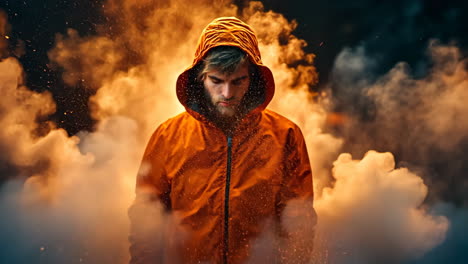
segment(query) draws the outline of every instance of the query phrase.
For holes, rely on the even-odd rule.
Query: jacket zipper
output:
[[[228,255],[229,243],[228,245],[229,239],[229,209],[230,183],[231,173],[232,151],[232,137],[228,136],[227,139],[227,159],[226,182],[225,190],[224,215],[224,236],[223,259],[223,263],[226,264],[228,263]]]

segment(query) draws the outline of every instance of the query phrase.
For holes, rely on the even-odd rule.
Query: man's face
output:
[[[250,82],[248,62],[244,62],[237,70],[232,73],[228,74],[223,73],[215,69],[207,72],[203,82],[206,94],[208,99],[211,103],[215,110],[217,115],[222,118],[232,118],[238,113],[240,104],[249,87]]]

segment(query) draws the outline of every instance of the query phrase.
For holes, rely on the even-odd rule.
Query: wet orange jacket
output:
[[[293,213],[288,218],[304,218],[311,227],[315,224],[315,213],[312,207],[313,194],[311,169],[303,136],[297,125],[277,113],[265,109],[274,95],[274,81],[270,70],[262,64],[255,34],[249,26],[236,18],[218,18],[208,25],[202,33],[192,66],[180,75],[177,82],[177,96],[187,110],[160,125],[154,133],[147,146],[137,180],[136,189],[137,197],[129,212],[131,223],[130,245],[131,263],[260,263],[274,263],[287,262],[287,252],[281,252],[281,238],[289,239],[292,235],[291,228],[284,226],[283,212],[288,202],[294,200],[305,201],[310,206],[307,212]],[[196,67],[209,49],[220,45],[236,46],[245,51],[251,61],[258,67],[258,78],[254,84],[258,90],[255,104],[239,123],[231,135],[227,135],[206,117],[192,100],[194,89],[200,88],[194,81]],[[312,248],[310,244],[294,249],[296,257],[303,260],[309,257]],[[164,219],[150,211],[158,206],[159,201],[173,224],[163,223]],[[144,227],[151,224],[156,228]]]

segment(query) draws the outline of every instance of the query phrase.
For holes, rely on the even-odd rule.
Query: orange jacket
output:
[[[137,198],[129,211],[131,221],[130,250],[133,263],[242,263],[251,260],[256,242],[261,234],[270,231],[280,238],[289,235],[282,226],[282,212],[289,200],[296,199],[313,202],[312,175],[305,143],[300,130],[295,124],[284,117],[265,108],[273,96],[274,84],[271,72],[266,66],[262,65],[256,37],[250,27],[236,18],[218,18],[206,27],[200,39],[193,64],[179,76],[176,89],[179,100],[186,107],[186,112],[170,119],[159,126],[151,138],[145,152],[136,187]],[[261,90],[256,105],[239,123],[232,135],[226,135],[193,106],[190,89],[195,89],[193,70],[209,49],[221,45],[237,46],[246,52],[252,62],[258,66],[260,77],[256,84]],[[152,236],[142,225],[161,220],[151,219],[149,209],[154,201],[161,201],[166,212],[171,212],[177,224],[165,228]],[[279,263],[281,258],[286,258],[278,245],[268,257],[278,260],[269,263]],[[315,214],[311,205],[308,214],[309,224],[314,226]],[[302,251],[298,249],[296,254],[304,254],[303,259],[310,253],[311,245],[306,245]],[[267,224],[272,230],[264,230]]]

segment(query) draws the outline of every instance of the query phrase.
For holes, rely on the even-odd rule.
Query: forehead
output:
[[[244,64],[239,65],[239,67],[232,72],[226,72],[221,71],[221,69],[214,68],[210,70],[207,71],[207,75],[217,77],[215,78],[224,79],[234,79],[246,76],[250,75],[249,74],[249,63],[247,62],[242,63]]]

